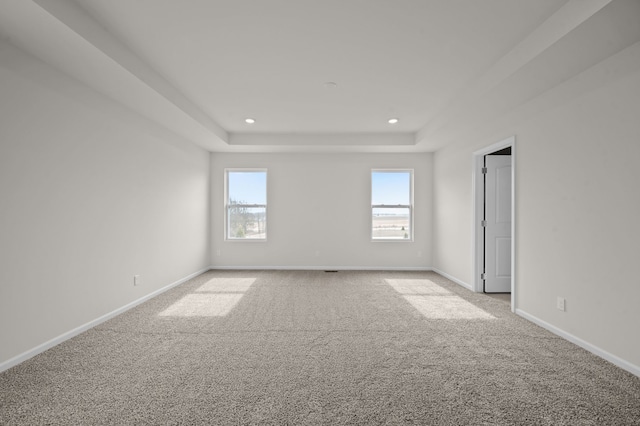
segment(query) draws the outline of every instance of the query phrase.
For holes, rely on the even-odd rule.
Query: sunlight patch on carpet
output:
[[[199,317],[213,317],[226,316],[240,301],[246,292],[256,280],[256,278],[245,278],[222,277],[211,279],[201,286],[193,293],[187,295],[173,304],[168,308],[158,314],[160,316]]]
[[[404,294],[451,294],[449,291],[427,279],[386,279],[385,281],[399,293]]]
[[[192,317],[196,316],[207,317],[223,316],[227,315],[240,300],[244,295],[240,293],[228,294],[213,294],[204,293],[200,294],[189,294],[184,297],[159,314],[161,316],[169,316]]]
[[[196,292],[246,292],[256,280],[256,278],[242,278],[224,277],[222,278],[214,278],[210,280],[197,289]]]
[[[495,319],[495,317],[458,296],[453,295],[449,296],[404,295],[404,298],[417,310],[425,317],[431,319]]]

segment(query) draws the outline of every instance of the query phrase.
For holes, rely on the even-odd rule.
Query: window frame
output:
[[[268,234],[267,232],[268,214],[268,172],[267,168],[224,168],[224,240],[232,242],[266,242]],[[247,173],[258,172],[265,173],[265,204],[235,204],[231,205],[229,202],[229,174],[234,172],[241,173]],[[240,205],[246,208],[264,208],[265,214],[264,222],[265,224],[264,238],[244,238],[232,237],[229,235],[230,227],[230,216],[229,211],[231,207]]]
[[[370,236],[372,242],[414,242],[414,168],[376,168],[371,170],[370,179]],[[401,204],[395,205],[373,204],[373,173],[409,173],[409,193],[410,199],[408,205]],[[390,238],[374,237],[373,232],[374,232],[373,223],[374,218],[373,211],[376,208],[408,208],[409,212],[409,222],[410,232],[408,238]]]

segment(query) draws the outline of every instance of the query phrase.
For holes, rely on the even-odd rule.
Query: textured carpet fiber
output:
[[[511,313],[508,303],[470,292],[431,272],[211,271],[0,374],[0,425],[85,424],[302,424],[565,425],[640,425],[640,379]]]

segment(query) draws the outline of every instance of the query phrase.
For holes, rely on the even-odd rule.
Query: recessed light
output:
[[[245,121],[245,123],[249,124],[253,124],[257,121],[255,119],[251,118],[246,118]]]
[[[388,120],[388,123],[391,124],[396,124],[400,121],[399,120],[398,118],[392,118]]]
[[[337,86],[338,85],[334,82],[325,82],[323,85],[325,89],[330,90],[335,89]]]

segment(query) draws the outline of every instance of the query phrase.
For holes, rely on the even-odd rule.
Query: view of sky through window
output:
[[[266,196],[266,182],[267,176],[266,172],[241,172],[235,171],[228,174],[228,188],[229,198],[234,200],[239,203],[246,204],[261,204],[263,205],[267,203]]]
[[[411,173],[408,171],[395,172],[375,171],[372,174],[372,204],[376,205],[380,204],[393,205],[409,205],[411,200],[410,189]]]
[[[266,186],[267,174],[266,170],[228,170],[227,175],[226,226],[226,239],[266,239],[267,226],[267,213]]]
[[[411,192],[412,174],[410,170],[378,170],[372,172],[372,239],[377,240],[412,240],[412,223],[411,214],[412,196]]]

